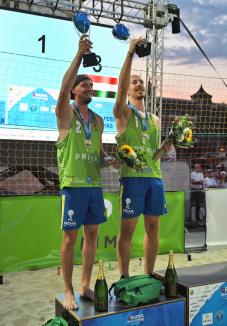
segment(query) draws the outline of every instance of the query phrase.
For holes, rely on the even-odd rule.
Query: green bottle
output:
[[[165,274],[165,281],[164,279],[165,287],[165,293],[166,297],[170,297],[170,298],[178,296],[177,295],[177,285],[178,279],[176,271],[174,266],[173,259],[173,252],[171,249],[169,252],[169,260],[167,268]]]
[[[94,306],[96,311],[103,312],[108,311],[108,288],[107,283],[104,276],[103,265],[103,263],[100,259],[99,263],[99,267],[98,276],[95,284],[94,293]]]

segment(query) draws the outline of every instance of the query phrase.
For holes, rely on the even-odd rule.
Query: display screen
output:
[[[55,111],[58,96],[63,76],[77,51],[80,36],[76,30],[72,21],[58,19],[4,10],[0,10],[0,99],[0,139],[9,139],[56,141],[58,136]],[[128,48],[128,44],[114,39],[111,28],[100,26],[90,25],[90,38],[93,43],[92,51],[101,57],[102,70],[98,73],[94,71],[93,67],[85,68],[81,65],[79,72],[91,75],[94,85],[94,98],[88,106],[104,119],[104,127],[103,142],[110,143],[115,142],[116,128],[113,112],[113,106],[115,102],[119,72]]]

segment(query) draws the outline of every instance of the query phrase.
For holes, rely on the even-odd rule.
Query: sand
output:
[[[55,308],[54,301],[55,297],[63,292],[63,282],[62,275],[58,276],[57,267],[52,268],[33,271],[26,271],[3,274],[4,284],[0,286],[0,326],[41,326],[49,319],[55,317]],[[192,261],[188,261],[186,254],[175,254],[174,259],[176,268],[193,266],[197,265],[221,262],[227,261],[227,249],[220,249],[216,250],[210,250],[199,253],[191,253]],[[119,279],[119,275],[117,262],[105,262],[105,274],[108,285]],[[131,260],[130,267],[130,275],[143,274],[143,259],[136,258]],[[155,270],[162,270],[166,268],[168,259],[168,255],[158,255],[156,263]],[[73,278],[75,289],[77,289],[79,285],[81,274],[81,266],[77,264],[74,268]],[[93,287],[96,278],[98,265],[95,263],[91,285]]]

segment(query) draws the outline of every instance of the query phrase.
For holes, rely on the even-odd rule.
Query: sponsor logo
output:
[[[66,221],[64,222],[64,226],[69,227],[76,227],[76,222]]]
[[[213,313],[205,313],[207,314],[203,314],[202,317],[202,326],[211,325],[213,324]]]
[[[73,210],[69,209],[71,210],[68,210],[68,217],[67,221],[64,221],[64,226],[71,227],[75,227],[76,225],[76,223],[73,219],[74,214],[75,214]]]
[[[224,311],[220,311],[216,312],[215,316],[215,320],[219,322],[223,320],[224,316]]]
[[[33,105],[31,107],[30,105],[30,109],[32,112],[36,112],[37,110],[37,106]]]
[[[222,287],[220,288],[222,295],[227,295],[227,287]]]
[[[195,308],[190,310],[190,311],[193,315],[196,311],[197,313],[198,308],[199,307],[193,307]]]
[[[98,160],[98,156],[93,154],[89,154],[83,153],[82,154],[76,153],[75,158],[76,162],[78,160],[86,161],[97,162]]]
[[[73,210],[69,210],[68,213],[68,217],[69,215],[68,221],[73,222],[72,217],[73,219],[74,211]]]
[[[126,209],[130,209],[129,205],[131,204],[131,199],[130,198],[126,198],[125,202],[126,204]]]
[[[76,222],[74,222],[66,221],[65,223],[64,221],[64,226],[71,227],[76,227]]]
[[[33,92],[32,94],[32,98],[38,98],[39,100],[43,100],[48,101],[48,95],[45,93],[37,93]]]
[[[110,215],[111,217],[112,211],[112,205],[111,201],[110,201],[106,199],[104,199],[105,211],[105,212],[107,219]]]
[[[128,323],[135,323],[137,324],[139,322],[144,322],[144,315],[142,312],[141,314],[133,315],[128,317],[127,320]]]
[[[131,215],[134,214],[134,210],[130,208],[130,205],[132,201],[131,198],[126,198],[125,201],[125,207],[123,208],[123,212],[130,215],[131,213]]]

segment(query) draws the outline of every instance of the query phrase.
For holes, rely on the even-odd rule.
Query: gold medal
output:
[[[85,145],[87,148],[88,150],[90,148],[92,144],[90,139],[86,139],[85,141]]]

